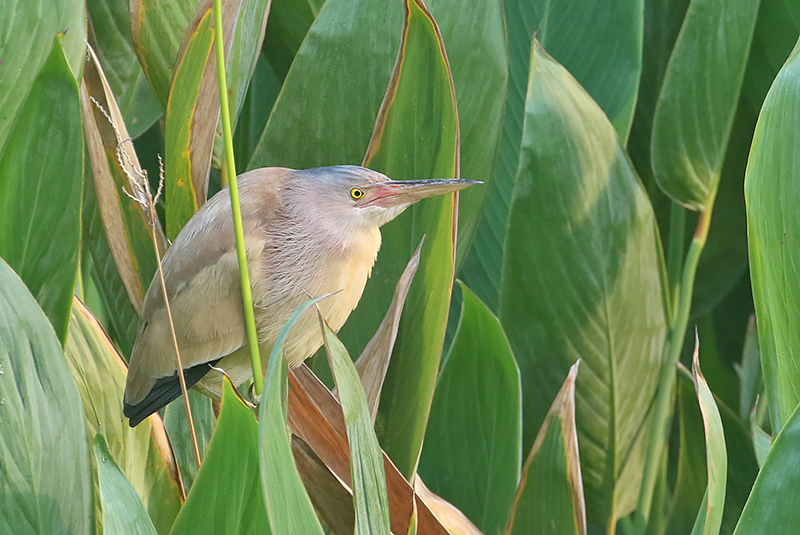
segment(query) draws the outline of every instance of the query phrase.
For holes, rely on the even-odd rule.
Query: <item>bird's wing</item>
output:
[[[226,188],[207,202],[184,227],[163,259],[164,277],[183,369],[189,368],[219,359],[244,345],[246,338],[237,260],[234,243],[229,193]],[[131,356],[125,395],[125,402],[133,406],[143,400],[159,378],[174,374],[177,364],[160,278],[156,272],[144,300],[139,331]],[[279,207],[278,190],[290,171],[269,167],[246,173],[239,178],[247,255],[251,277],[258,274],[267,237],[265,229]]]

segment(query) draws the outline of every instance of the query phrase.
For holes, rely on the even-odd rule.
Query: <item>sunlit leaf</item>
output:
[[[2,20],[0,28],[0,57],[2,61],[2,75],[0,79],[0,148],[5,145],[16,116],[37,75],[51,52],[53,41],[57,33],[67,30],[62,43],[66,60],[74,77],[79,78],[85,49],[86,29],[86,16],[84,0],[62,0],[55,2],[20,0],[5,0],[2,7]]]
[[[103,435],[97,434],[93,444],[93,451],[98,473],[100,492],[100,499],[102,504],[103,530],[104,535],[128,534],[133,535],[155,535],[156,531],[149,516],[136,492],[114,461],[108,449]]]
[[[353,492],[355,515],[355,535],[371,535],[390,534],[390,523],[388,502],[382,452],[373,428],[366,396],[357,372],[344,346],[320,316],[320,321],[326,348],[340,397],[346,425],[351,462],[351,485]]]
[[[580,358],[583,368],[576,385],[577,422],[589,523],[606,523],[631,511],[637,499],[643,464],[643,440],[652,424],[645,418],[655,393],[666,330],[666,307],[663,291],[662,252],[651,205],[606,116],[569,73],[535,42],[528,92],[521,160],[509,221],[510,232],[500,280],[502,284],[500,318],[520,368],[523,397],[523,449],[529,448],[569,367]]]
[[[759,0],[718,1],[714,0],[692,0],[668,64],[654,116],[651,151],[654,174],[661,189],[675,201],[693,210],[702,211],[715,195],[738,102],[759,5]]]
[[[161,419],[158,415],[153,415],[142,425],[131,429],[122,413],[122,400],[127,369],[125,362],[105,333],[97,320],[83,303],[75,297],[65,355],[66,359],[81,396],[87,431],[87,439],[91,442],[96,434],[102,433],[107,441],[110,454],[144,504],[159,533],[167,534],[182,504],[182,490],[175,459]]]
[[[795,364],[800,356],[800,332],[795,327],[800,320],[800,269],[791,252],[798,247],[797,238],[800,234],[800,212],[797,208],[800,198],[795,183],[800,151],[793,141],[800,130],[800,47],[796,46],[774,83],[764,102],[755,131],[745,180],[751,277],[758,326],[764,384],[770,406],[771,427],[778,432],[800,402],[800,371]]]
[[[4,261],[0,258],[0,463],[0,533],[94,533],[89,454],[80,396],[66,364],[58,339],[44,314],[21,280]]]
[[[223,397],[219,420],[200,470],[170,533],[174,535],[185,534],[218,534],[222,533],[253,534],[269,533],[264,501],[259,480],[258,425],[254,415],[238,396],[228,378],[223,379]]]

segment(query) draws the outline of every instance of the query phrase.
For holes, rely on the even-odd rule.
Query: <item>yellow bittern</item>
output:
[[[311,297],[338,292],[318,303],[322,314],[333,330],[341,328],[361,296],[382,242],[379,227],[395,218],[410,205],[426,197],[457,191],[478,182],[455,179],[392,181],[383,174],[356,166],[338,166],[304,170],[262,167],[239,176],[244,235],[261,353],[268,355],[282,327],[299,305]],[[226,188],[211,198],[185,225],[164,257],[163,270],[187,387],[193,387],[217,399],[221,394],[222,376],[216,369],[222,369],[237,386],[253,377],[247,343],[229,193]],[[141,323],[131,356],[124,398],[124,413],[132,427],[180,395],[177,363],[160,282],[157,274],[149,286],[141,313]],[[291,330],[285,344],[285,354],[290,367],[299,365],[322,345],[322,337],[315,311],[308,310]]]

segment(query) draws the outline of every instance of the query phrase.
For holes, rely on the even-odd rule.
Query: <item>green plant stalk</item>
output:
[[[253,373],[255,396],[260,396],[263,386],[263,377],[254,312],[252,295],[245,248],[241,210],[239,199],[234,157],[225,68],[224,47],[221,0],[214,0],[215,32],[215,43],[222,125],[225,155],[223,173],[227,176],[230,195],[234,227],[236,248],[239,267],[245,319]]]
[[[671,205],[669,235],[669,245],[667,255],[667,268],[669,296],[670,323],[675,320],[674,314],[675,314],[680,295],[681,275],[681,268],[683,263],[685,246],[685,231],[686,209],[679,204],[673,201]]]
[[[715,190],[698,220],[697,226],[684,264],[682,276],[677,292],[678,297],[664,349],[664,353],[655,408],[655,431],[652,435],[648,448],[644,473],[637,505],[637,518],[635,533],[644,534],[647,525],[659,466],[656,460],[661,458],[662,449],[666,441],[676,378],[676,367],[679,360],[690,315],[693,291],[698,262],[706,243],[716,194]],[[678,253],[673,253],[672,236],[670,236],[670,257]],[[671,216],[671,232],[673,222]]]

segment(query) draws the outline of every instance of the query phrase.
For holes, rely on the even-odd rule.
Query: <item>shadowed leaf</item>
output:
[[[525,463],[506,531],[507,535],[534,533],[571,533],[582,535],[587,533],[585,508],[577,432],[575,425],[575,383],[580,362],[579,360],[571,368],[548,413]]]
[[[470,289],[460,282],[462,293],[462,308],[457,331],[448,356],[438,378],[419,468],[420,473],[436,493],[456,506],[485,533],[500,533],[506,526],[520,476],[522,437],[521,393],[519,372],[506,336],[498,320]]]
[[[184,505],[175,521],[171,534],[214,534],[225,533],[248,534],[264,534],[268,526],[264,502],[259,481],[258,426],[254,415],[238,396],[229,380],[226,376],[223,381],[223,397],[219,420],[202,465]]]
[[[80,248],[80,220],[83,179],[83,146],[78,85],[69,69],[60,36],[51,41],[51,53],[35,78],[10,130],[10,137],[0,157],[0,255],[24,281],[50,320],[62,345],[66,342],[68,323],[77,274]]]
[[[384,244],[373,270],[373,281],[397,281],[410,254],[423,235],[427,235],[415,284],[409,292],[383,390],[375,428],[383,447],[403,474],[410,478],[415,472],[426,426],[443,344],[453,279],[456,199],[453,193],[420,201],[382,229]],[[459,145],[458,122],[452,78],[438,27],[421,0],[406,0],[406,25],[400,54],[374,129],[364,164],[396,179],[451,178],[459,176]],[[366,287],[363,298],[343,330],[342,339],[353,340],[356,347],[364,343],[353,329],[357,325],[361,332],[372,332],[391,299],[393,289],[372,284]]]

